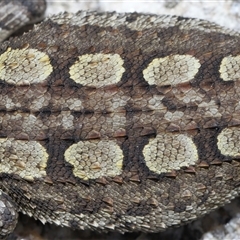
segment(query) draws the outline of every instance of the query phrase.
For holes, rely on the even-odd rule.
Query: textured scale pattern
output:
[[[134,231],[157,232],[192,220],[228,202],[240,193],[240,168],[239,164],[240,154],[240,76],[239,72],[240,60],[240,38],[239,34],[202,20],[156,15],[80,12],[76,14],[66,13],[51,17],[26,34],[2,43],[0,47],[0,188],[18,210],[42,221],[80,229],[91,229],[101,231],[113,230],[123,232]]]

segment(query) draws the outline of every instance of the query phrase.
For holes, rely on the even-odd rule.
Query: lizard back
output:
[[[240,42],[239,34],[202,20],[156,15],[80,12],[75,15],[66,13],[52,17],[34,28],[31,32],[5,42],[0,47],[0,186],[16,203],[19,210],[44,222],[49,222],[74,228],[104,230],[156,232],[192,220],[229,201],[239,194],[240,123],[239,119],[240,107],[239,97],[240,81]]]

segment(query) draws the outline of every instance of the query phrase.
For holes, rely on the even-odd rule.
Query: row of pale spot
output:
[[[43,83],[52,72],[53,68],[50,62],[50,59],[47,54],[35,49],[29,49],[27,48],[14,50],[8,47],[7,51],[0,55],[0,79],[5,81],[10,84],[21,85],[28,85],[38,83]],[[124,66],[124,60],[117,54],[105,54],[99,53],[97,54],[87,54],[80,56],[78,60],[71,66],[69,71],[71,79],[80,84],[98,88],[117,83],[121,80],[122,76],[125,71]],[[190,55],[172,55],[161,58],[156,58],[151,61],[146,69],[143,70],[144,79],[151,85],[174,85],[188,81],[194,78],[198,71],[201,65],[198,59]],[[232,55],[223,58],[219,69],[221,78],[225,81],[240,79],[240,73],[239,69],[240,61],[240,56],[230,56]]]
[[[154,94],[150,96],[144,95],[144,97],[141,96],[131,97],[126,94],[122,91],[118,89],[107,91],[97,91],[86,99],[80,95],[74,96],[70,94],[66,95],[67,91],[64,96],[54,95],[45,88],[45,92],[38,89],[34,89],[28,88],[29,89],[16,88],[13,93],[10,91],[6,93],[3,92],[0,96],[0,110],[4,110],[13,111],[17,109],[27,109],[31,112],[35,112],[44,108],[48,108],[50,105],[52,110],[71,111],[84,111],[84,109],[89,109],[94,111],[94,113],[111,112],[116,112],[121,113],[126,111],[126,106],[129,102],[135,109],[142,109],[142,111],[149,110],[155,110],[165,115],[164,118],[168,121],[173,121],[182,119],[183,115],[186,115],[182,109],[173,112],[168,110],[168,109],[162,102],[164,95],[156,95]],[[176,100],[187,106],[194,105],[198,107],[190,117],[191,118],[197,117],[197,113],[202,117],[220,117],[225,114],[237,112],[240,108],[240,103],[236,102],[235,104],[228,104],[229,100],[235,100],[238,96],[238,90],[240,87],[236,85],[236,93],[230,94],[226,97],[226,91],[218,92],[218,97],[222,104],[218,104],[215,99],[208,101],[205,94],[197,89],[192,88],[183,90],[176,88],[173,90]],[[19,101],[20,98],[23,101]]]
[[[104,176],[108,176],[113,177],[121,174],[123,162],[123,152],[115,140],[87,140],[85,141],[80,141],[70,146],[64,153],[65,161],[69,162],[73,167],[73,174],[82,179],[95,179]],[[163,135],[159,134],[156,138],[150,139],[148,144],[143,148],[143,154],[145,158],[146,166],[152,171],[158,174],[175,170],[191,165],[195,165],[198,160],[198,155],[196,146],[191,138],[185,134],[178,134],[168,133]],[[46,176],[46,168],[49,155],[46,150],[41,144],[36,141],[32,141],[16,140],[12,138],[0,138],[0,157],[1,161],[0,168],[0,172],[17,174],[23,178],[29,180]],[[223,155],[232,156],[239,156],[240,142],[240,129],[236,127],[226,128],[218,135],[218,141],[217,146]]]

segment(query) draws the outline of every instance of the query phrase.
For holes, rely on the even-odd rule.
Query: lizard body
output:
[[[3,237],[11,232],[17,220],[17,211],[21,211],[39,220],[73,228],[125,232],[132,231],[157,232],[192,220],[228,202],[240,194],[239,179],[240,173],[239,158],[240,126],[239,117],[240,113],[239,92],[240,39],[239,34],[206,21],[172,16],[147,15],[135,13],[119,14],[115,13],[79,12],[75,14],[64,13],[49,18],[28,33],[1,43],[0,49],[0,185],[3,207],[1,221],[5,223],[1,233]]]

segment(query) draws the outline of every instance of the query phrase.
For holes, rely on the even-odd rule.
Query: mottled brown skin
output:
[[[240,54],[240,37],[223,32],[203,31],[196,28],[180,29],[182,18],[179,18],[179,25],[163,28],[155,26],[147,29],[137,30],[128,29],[127,25],[142,15],[128,14],[126,25],[104,27],[89,23],[82,26],[57,23],[49,19],[27,34],[3,43],[0,47],[0,54],[4,53],[8,48],[15,49],[32,48],[45,53],[49,56],[53,71],[44,83],[21,86],[15,86],[0,79],[0,95],[9,97],[21,105],[10,111],[0,103],[0,138],[11,138],[27,141],[31,140],[38,141],[46,150],[49,155],[46,170],[47,176],[28,181],[13,173],[4,172],[0,174],[0,189],[9,195],[19,210],[41,220],[78,229],[88,228],[100,231],[116,230],[121,232],[134,231],[155,232],[190,221],[226,203],[239,194],[239,179],[240,173],[239,156],[224,156],[217,146],[217,137],[225,127],[239,127],[239,109],[235,109],[239,99],[239,81],[223,81],[220,76],[219,67],[223,58],[230,55],[235,56]],[[105,176],[95,179],[81,179],[73,174],[73,167],[64,157],[64,152],[74,143],[93,139],[102,139],[115,140],[123,153],[122,174],[115,176]],[[198,153],[198,162],[186,167],[159,174],[149,170],[143,152],[144,147],[159,133],[173,133],[185,133],[192,137]],[[80,55],[97,53],[118,54],[124,61],[123,67],[125,71],[117,84],[99,88],[85,86],[72,80],[69,73],[69,69]],[[150,85],[143,76],[143,72],[153,59],[177,54],[193,56],[198,59],[201,65],[193,80],[175,85]],[[203,115],[206,110],[198,101],[192,101],[188,104],[180,100],[191,89],[203,95],[202,102],[216,102],[220,115],[216,117]],[[164,118],[164,112],[160,109],[152,110],[147,103],[154,95],[163,96],[162,102],[169,113],[179,111],[184,113],[181,119],[171,121]],[[6,117],[18,114],[24,116],[33,115],[43,124],[27,130],[21,120],[12,120]],[[129,97],[125,106],[114,111],[106,105],[116,93]],[[81,99],[83,107],[79,112],[62,107],[62,100],[66,102],[71,98]],[[65,129],[56,119],[67,110],[73,118],[73,128]],[[48,104],[40,109],[34,109],[31,104],[40,96],[51,96]],[[119,129],[114,130],[114,121],[110,118],[117,115],[126,117],[126,123],[119,123]],[[213,26],[209,22],[209,29]]]

